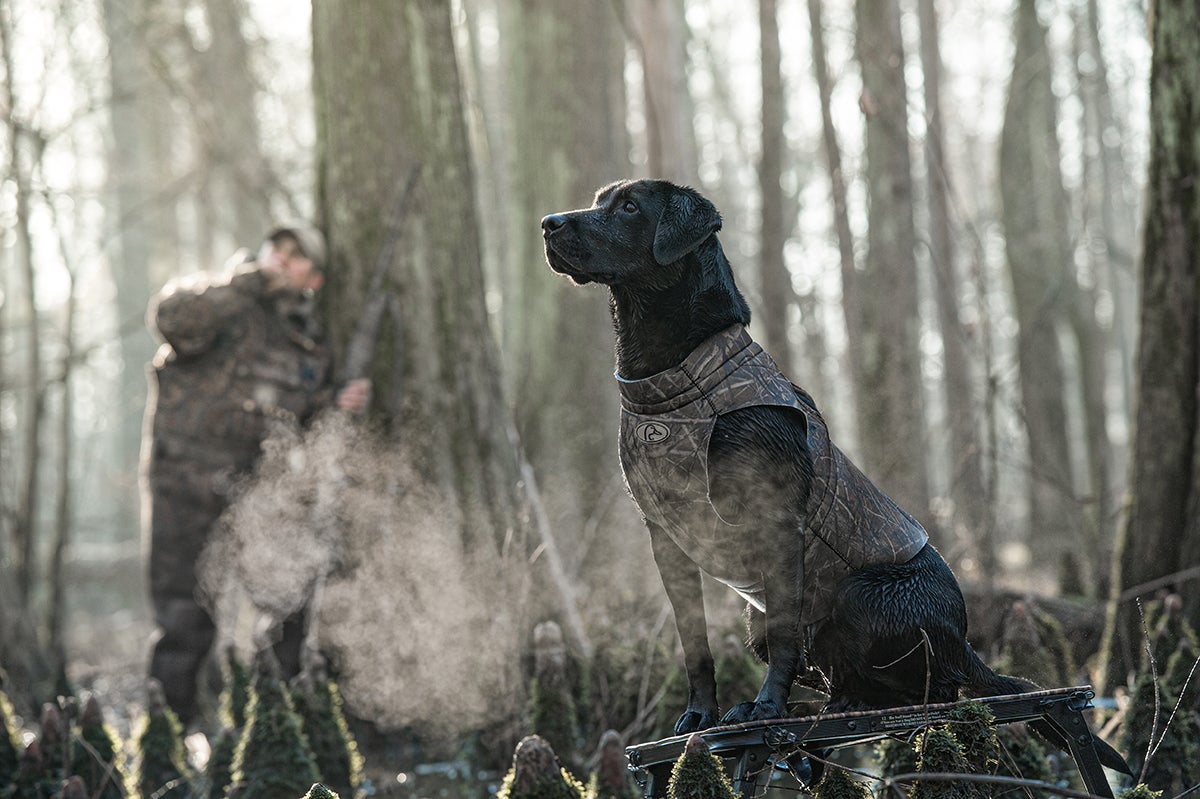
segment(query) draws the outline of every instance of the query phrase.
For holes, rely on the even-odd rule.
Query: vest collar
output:
[[[623,409],[640,414],[664,413],[691,403],[713,391],[745,361],[755,356],[760,349],[750,336],[744,325],[735,324],[704,341],[679,364],[654,375],[642,379],[628,380],[616,373]]]

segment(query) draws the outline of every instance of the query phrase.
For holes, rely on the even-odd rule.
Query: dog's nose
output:
[[[541,222],[541,226],[545,235],[552,233],[565,225],[567,220],[565,215],[561,214],[551,214],[542,218]]]

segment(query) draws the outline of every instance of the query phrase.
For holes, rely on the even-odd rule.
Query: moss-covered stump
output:
[[[886,739],[875,746],[875,756],[881,776],[886,777],[895,776],[900,774],[915,773],[917,769],[918,755],[914,746],[909,740],[893,739]]]
[[[514,750],[512,764],[505,776],[496,799],[584,799],[584,788],[574,776],[561,766],[553,749],[545,739],[537,735],[530,735],[521,740]]]
[[[230,645],[225,649],[222,664],[223,687],[219,699],[219,715],[222,725],[239,731],[245,727],[247,711],[250,698],[250,688],[253,678],[251,670],[238,658],[236,647]]]
[[[734,791],[732,783],[719,757],[711,753],[700,735],[694,734],[689,737],[683,753],[673,766],[667,789],[668,799],[736,799],[737,795]]]
[[[232,782],[226,794],[230,799],[276,799],[289,796],[300,796],[319,780],[312,752],[302,730],[301,721],[279,676],[278,666],[270,650],[263,650],[256,659],[254,679],[251,688],[246,725],[234,757]]]
[[[866,784],[852,778],[848,772],[842,768],[826,767],[824,776],[812,792],[815,799],[869,799],[872,795],[870,790]]]
[[[311,748],[321,784],[349,799],[354,796],[360,784],[363,762],[356,743],[345,718],[341,696],[336,685],[327,676],[323,660],[313,656],[295,680],[291,694],[296,711],[300,718],[305,735]]]
[[[996,735],[995,715],[984,703],[969,700],[953,708],[947,715],[947,722],[961,748],[968,766],[973,773],[990,775],[996,773],[1000,764],[1000,748]]]
[[[105,723],[100,705],[94,696],[89,696],[85,701],[79,716],[79,732],[72,745],[71,772],[82,780],[88,796],[97,799],[123,799],[127,782],[119,739],[116,733]]]
[[[205,767],[205,782],[208,799],[223,799],[233,780],[233,763],[236,750],[242,734],[242,730],[223,727],[212,739],[209,759]]]
[[[1024,724],[1010,724],[997,727],[996,738],[1001,752],[997,775],[1049,782],[1053,782],[1054,771],[1043,744],[1033,736]],[[1031,799],[1039,799],[1053,795],[1043,792],[1033,791]]]
[[[604,731],[599,744],[599,757],[596,770],[591,776],[587,789],[588,799],[638,799],[641,794],[634,786],[630,776],[624,742],[617,730]]]
[[[39,741],[46,771],[57,783],[66,778],[66,771],[69,766],[68,744],[69,740],[69,732],[68,723],[58,705],[54,703],[44,703],[39,725],[40,732]]]
[[[561,761],[573,765],[579,761],[579,735],[578,714],[567,668],[567,652],[560,626],[552,620],[537,624],[534,630],[535,675],[530,686],[528,712],[530,727],[533,733],[542,737],[551,745]]]
[[[38,741],[34,740],[27,745],[19,757],[17,772],[11,786],[11,799],[49,799],[58,793],[61,780],[48,765]]]
[[[1030,601],[1019,600],[1013,602],[1002,626],[1000,656],[995,666],[1001,672],[1021,676],[1043,685],[1061,686],[1074,684],[1077,669],[1071,647],[1059,620]]]
[[[75,775],[68,778],[63,784],[61,792],[56,799],[90,799],[93,795],[88,789],[83,779],[79,776]]]
[[[152,679],[148,685],[148,698],[146,714],[139,732],[135,735],[136,765],[133,781],[136,793],[144,799],[184,799],[191,796],[191,773],[187,763],[182,726],[174,712],[167,706],[161,685]]]
[[[942,773],[972,773],[969,764],[953,731],[944,725],[928,729],[922,733],[916,746],[918,753],[917,773]],[[982,795],[977,785],[966,782],[915,780],[910,795],[913,799],[974,799]]]
[[[339,799],[339,794],[324,785],[320,783],[315,783],[301,799]]]

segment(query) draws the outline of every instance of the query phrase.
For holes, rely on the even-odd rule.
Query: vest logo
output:
[[[671,434],[670,428],[664,424],[659,422],[649,421],[640,424],[636,427],[634,432],[636,437],[642,442],[648,444],[657,444],[662,442],[669,438]]]

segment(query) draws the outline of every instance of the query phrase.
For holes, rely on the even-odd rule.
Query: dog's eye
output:
[[[632,214],[638,212],[638,207],[636,203],[632,200],[628,200],[622,205],[622,210],[626,213]]]

